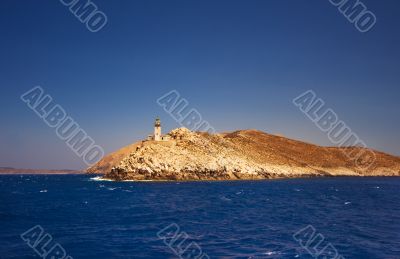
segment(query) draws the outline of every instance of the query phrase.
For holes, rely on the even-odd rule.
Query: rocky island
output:
[[[257,130],[240,130],[235,132],[212,134],[204,132],[193,132],[185,128],[178,128],[163,136],[161,134],[161,126],[159,120],[155,123],[155,133],[144,140],[130,145],[110,154],[88,169],[87,173],[103,173],[105,178],[119,181],[126,180],[244,180],[322,176],[400,176],[400,157],[394,156],[377,151],[358,147],[324,147],[265,133]]]

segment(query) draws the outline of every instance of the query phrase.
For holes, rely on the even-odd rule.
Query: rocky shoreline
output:
[[[350,148],[322,147],[265,133],[257,130],[244,130],[220,134],[212,134],[197,132],[192,132],[184,128],[179,128],[168,133],[169,141],[155,141],[149,140],[135,143],[109,155],[88,170],[89,173],[104,173],[104,178],[119,181],[129,180],[140,181],[201,181],[224,180],[252,180],[309,177],[344,176],[400,176],[400,158],[376,151],[374,163],[366,169],[359,166],[359,161],[352,161],[344,151],[363,151],[356,147]]]

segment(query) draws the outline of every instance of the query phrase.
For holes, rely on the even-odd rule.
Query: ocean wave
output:
[[[104,178],[100,176],[98,176],[90,178],[90,181],[103,181],[112,182],[116,182],[115,180]],[[151,180],[124,180],[122,181],[119,182],[159,182],[161,181]]]
[[[112,181],[114,180],[107,179],[100,176],[96,176],[98,177],[93,177],[89,179],[92,181]]]

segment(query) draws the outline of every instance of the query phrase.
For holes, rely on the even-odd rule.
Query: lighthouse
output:
[[[155,121],[154,128],[154,140],[156,141],[160,141],[162,140],[161,125],[160,119],[157,117]]]

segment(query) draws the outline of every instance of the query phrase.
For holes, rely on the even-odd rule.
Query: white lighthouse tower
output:
[[[156,141],[160,141],[162,140],[161,125],[160,119],[157,117],[155,122],[154,129],[154,140]]]

